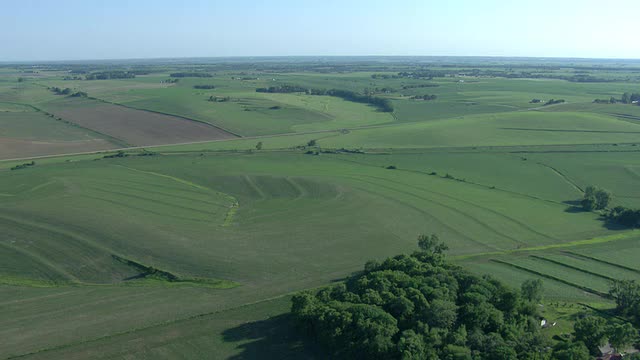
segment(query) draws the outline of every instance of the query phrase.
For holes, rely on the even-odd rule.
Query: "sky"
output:
[[[609,2],[586,0],[448,0],[207,0],[0,0],[0,61],[26,61],[245,56],[349,56],[372,55],[405,56],[501,56],[611,58],[640,59],[640,30],[636,24],[640,11],[640,0],[620,0]]]

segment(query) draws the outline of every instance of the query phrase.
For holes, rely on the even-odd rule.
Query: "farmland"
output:
[[[609,309],[614,305],[607,293],[613,279],[640,280],[638,231],[604,222],[600,213],[581,210],[579,203],[587,186],[595,184],[612,192],[611,206],[640,207],[640,107],[630,104],[593,104],[595,98],[619,97],[625,92],[640,92],[640,80],[629,66],[604,74],[593,62],[592,76],[611,76],[607,82],[576,82],[558,78],[578,71],[563,62],[543,79],[468,74],[475,65],[495,66],[494,71],[507,71],[513,64],[489,65],[462,58],[446,67],[437,62],[431,68],[449,75],[424,78],[397,75],[423,68],[423,63],[338,61],[318,64],[311,59],[307,62],[206,62],[201,65],[151,62],[151,72],[131,78],[102,80],[66,79],[75,65],[43,65],[35,76],[19,65],[5,65],[0,73],[0,159],[0,193],[0,337],[0,358],[50,359],[115,358],[250,358],[255,357],[296,358],[313,356],[315,348],[291,330],[287,313],[292,293],[331,285],[360,270],[366,261],[414,251],[418,234],[436,234],[449,246],[448,258],[477,274],[489,274],[516,288],[527,279],[543,279],[548,316],[570,330],[570,320],[559,315],[564,307]],[[395,111],[386,113],[369,104],[304,92],[280,93],[256,92],[257,88],[285,85],[352,91],[390,100]],[[52,87],[88,94],[76,97],[54,94]],[[564,99],[565,103],[544,106],[531,100]],[[171,77],[176,73],[208,73],[209,77]],[[438,95],[434,100],[416,100],[426,94]],[[26,77],[18,86],[16,76]]]

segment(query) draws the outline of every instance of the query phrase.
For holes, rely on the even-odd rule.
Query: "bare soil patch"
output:
[[[58,117],[112,138],[116,138],[131,146],[144,146],[235,138],[236,136],[214,126],[207,124],[178,117],[129,108],[121,106],[90,100],[65,100],[46,109]]]
[[[36,141],[24,139],[6,138],[0,137],[0,159],[7,159],[24,158],[57,154],[61,154],[105,150],[116,148],[117,146],[104,139],[74,140],[70,141]]]

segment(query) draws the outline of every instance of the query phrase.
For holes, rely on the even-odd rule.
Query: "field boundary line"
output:
[[[134,110],[141,111],[175,117],[185,120],[199,123],[207,125],[216,128],[225,132],[238,138],[243,138],[243,136],[232,131],[226,129],[218,125],[214,124],[204,121],[186,117],[185,116],[168,113],[154,110],[145,109],[119,103],[113,102],[98,98],[89,96],[87,98],[92,100],[109,104],[115,106],[119,106],[130,109]]]
[[[587,270],[573,265],[566,264],[560,261],[543,257],[544,256],[534,255],[533,254],[528,256],[538,260],[555,264],[559,266],[565,267],[576,271],[585,273],[594,276],[602,278],[610,281],[614,281],[615,279],[609,276]]]
[[[46,116],[51,118],[55,121],[60,121],[72,127],[76,127],[81,129],[98,135],[114,145],[119,146],[129,146],[130,144],[123,140],[107,134],[105,134],[93,129],[85,127],[76,123],[62,118],[50,112],[35,106],[31,104],[18,103],[12,102],[3,102],[8,104],[20,105],[29,107],[33,109],[37,112],[44,114]]]
[[[597,262],[614,267],[637,273],[640,273],[640,270],[630,267],[627,266],[614,263],[594,257],[578,253],[571,251],[563,251],[563,252],[574,256],[579,257]]]
[[[639,233],[632,229],[621,233],[586,239],[572,241],[564,243],[553,244],[538,246],[501,251],[454,256],[450,257],[454,260],[464,260],[477,257],[505,255],[516,253],[548,250],[555,249],[569,248],[581,246],[613,242],[627,239],[639,234]]]
[[[531,273],[541,277],[549,279],[568,285],[604,298],[610,298],[609,294],[584,286],[576,284],[564,279],[556,277],[556,276],[544,273],[519,265],[505,261],[497,259],[491,259],[490,261],[515,268],[519,270]]]
[[[545,164],[541,162],[537,162],[537,164],[541,165],[550,169],[555,173],[562,178],[573,187],[578,190],[582,193],[584,193],[584,190],[576,183],[572,180],[566,175],[555,168],[549,165]]]

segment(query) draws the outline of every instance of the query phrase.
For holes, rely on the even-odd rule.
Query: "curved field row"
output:
[[[73,234],[66,230],[60,230],[49,224],[29,222],[3,213],[0,218],[7,239],[11,239],[11,246],[26,254],[32,259],[49,268],[53,268],[55,273],[62,274],[66,281],[108,282],[117,279],[121,279],[138,274],[127,267],[114,262],[111,257],[111,253],[97,246],[93,242],[77,234]],[[29,264],[28,263],[20,265],[21,270]],[[43,278],[46,280],[51,276],[47,275]]]
[[[486,246],[496,250],[512,248],[514,243],[519,244],[518,240],[506,234],[501,233],[488,224],[455,207],[434,199],[418,195],[414,193],[383,185],[376,182],[363,180],[357,177],[351,177],[359,182],[373,185],[379,189],[383,189],[388,192],[395,193],[397,197],[399,193],[400,195],[409,199],[418,200],[419,206],[423,207],[428,204],[431,213],[434,218],[438,218],[440,222],[449,223],[452,228],[459,218],[465,219],[461,222],[466,223],[464,232],[468,233],[467,237],[473,237],[478,239],[478,234],[483,234],[485,237],[487,231],[494,234],[489,241],[482,243]],[[437,210],[431,208],[436,206]]]
[[[479,209],[482,212],[487,212],[497,216],[501,219],[503,219],[525,229],[534,234],[550,240],[557,241],[558,239],[547,234],[543,233],[528,225],[525,222],[488,207],[444,193],[427,189],[426,188],[408,184],[395,180],[391,180],[378,177],[368,176],[370,178],[374,178],[391,182],[393,182],[404,187],[436,195],[446,199],[452,200],[455,202],[464,204],[461,208],[468,208],[468,206]],[[499,223],[502,221],[497,221],[495,222]]]

